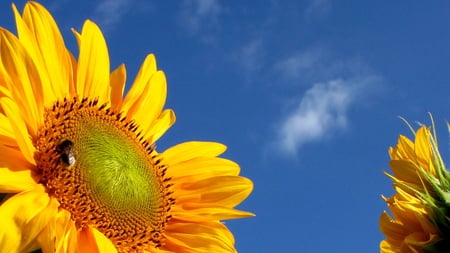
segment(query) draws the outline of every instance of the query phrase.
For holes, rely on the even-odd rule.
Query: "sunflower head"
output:
[[[79,54],[77,58],[67,49],[58,27],[50,13],[37,2],[28,2],[21,15],[13,4],[18,34],[14,34],[0,27],[0,153],[0,192],[9,194],[0,206],[0,245],[8,252],[23,252],[40,248],[46,252],[235,252],[233,235],[221,221],[254,215],[234,208],[252,192],[253,184],[249,179],[239,176],[240,168],[234,161],[219,157],[226,149],[223,144],[210,142],[187,142],[176,145],[162,152],[157,151],[155,143],[175,121],[174,111],[164,108],[167,87],[164,73],[157,69],[155,57],[151,54],[146,57],[128,92],[124,93],[126,69],[123,64],[110,73],[108,50],[102,33],[96,24],[88,20],[84,24],[81,32],[73,31],[79,47]]]
[[[393,180],[396,194],[388,198],[383,197],[389,208],[391,215],[386,212],[382,213],[380,220],[380,228],[387,238],[380,243],[381,252],[391,253],[396,252],[447,252],[450,248],[450,221],[449,217],[450,209],[450,174],[445,167],[439,152],[434,123],[432,127],[421,126],[415,133],[415,138],[411,140],[404,136],[399,137],[397,145],[388,150],[391,158],[390,165],[393,174],[384,173]]]

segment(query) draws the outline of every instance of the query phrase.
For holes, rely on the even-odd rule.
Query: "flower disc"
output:
[[[48,192],[59,200],[62,208],[70,212],[78,228],[93,226],[110,238],[120,251],[136,250],[147,244],[157,246],[161,245],[161,235],[170,216],[169,211],[174,199],[170,198],[170,179],[165,177],[165,170],[152,146],[141,138],[136,125],[118,113],[106,109],[106,105],[97,106],[97,101],[79,100],[76,98],[56,103],[45,115],[45,126],[40,130],[35,142],[37,167],[42,174],[41,183],[45,185]]]

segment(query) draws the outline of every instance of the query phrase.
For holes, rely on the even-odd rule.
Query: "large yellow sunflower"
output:
[[[79,46],[78,60],[66,48],[58,27],[49,12],[38,3],[28,2],[21,16],[13,5],[18,36],[0,27],[0,192],[5,193],[0,208],[0,252],[28,252],[40,248],[45,252],[235,252],[233,236],[221,220],[253,216],[248,212],[233,209],[251,193],[253,185],[249,179],[239,176],[240,167],[232,161],[217,157],[227,149],[223,144],[208,142],[188,142],[177,145],[159,153],[153,145],[176,120],[171,109],[163,109],[166,97],[166,83],[164,73],[157,70],[154,55],[147,55],[128,93],[124,96],[126,72],[123,64],[110,73],[108,50],[102,33],[92,21],[85,21],[81,33],[74,32]]]
[[[389,198],[383,197],[389,207],[392,217],[386,211],[382,213],[380,220],[380,228],[387,238],[380,243],[380,252],[388,253],[448,252],[450,248],[450,174],[446,169],[439,152],[434,127],[421,126],[415,133],[415,141],[401,135],[396,146],[388,150],[391,157],[390,165],[393,175],[386,173],[394,182],[395,194]]]

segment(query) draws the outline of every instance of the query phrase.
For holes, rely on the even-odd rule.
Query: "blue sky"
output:
[[[235,235],[239,252],[248,253],[285,252],[379,252],[378,246],[383,237],[378,228],[378,217],[386,207],[380,196],[392,194],[391,182],[381,172],[388,168],[388,147],[395,144],[399,134],[409,134],[408,128],[397,116],[403,116],[411,122],[430,123],[428,112],[432,112],[437,124],[444,160],[449,158],[449,139],[445,124],[449,119],[450,67],[450,3],[446,1],[333,1],[329,0],[243,1],[195,0],[169,1],[126,0],[82,1],[41,1],[54,15],[70,48],[76,51],[75,40],[69,28],[80,29],[85,19],[92,19],[103,29],[109,47],[112,68],[124,62],[127,67],[129,84],[147,53],[156,53],[159,69],[164,69],[168,82],[168,96],[167,107],[176,110],[177,122],[157,144],[160,150],[187,140],[205,140],[225,143],[229,147],[224,156],[238,162],[242,168],[242,174],[255,182],[254,192],[239,208],[257,213],[254,218],[226,222]],[[0,25],[14,30],[12,12],[8,1],[1,1]],[[21,10],[25,2],[16,0],[17,5]]]

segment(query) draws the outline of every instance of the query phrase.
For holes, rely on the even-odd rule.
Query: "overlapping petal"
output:
[[[21,109],[16,116],[21,116],[22,120],[26,123],[27,128],[30,132],[30,134],[35,135],[34,131],[42,124],[43,104],[42,100],[43,94],[42,83],[37,71],[37,67],[31,59],[28,53],[16,37],[8,31],[0,28],[0,74],[5,83],[2,85],[7,87],[18,108]],[[4,109],[4,104],[0,106]]]
[[[440,161],[440,155],[437,149],[435,136],[431,134],[430,128],[423,126],[416,131],[414,142],[404,136],[400,136],[397,145],[389,150],[391,157],[390,165],[393,175],[387,174],[393,181],[396,194],[389,198],[384,198],[393,217],[392,218],[384,211],[380,218],[380,230],[387,236],[380,244],[380,249],[382,253],[401,252],[433,252],[434,245],[445,237],[441,229],[449,225],[445,222],[449,218],[441,211],[446,209],[447,197],[448,174],[444,166],[435,161]],[[438,173],[437,168],[442,170]],[[439,167],[434,166],[438,163]]]
[[[226,226],[219,222],[199,223],[186,222],[188,223],[178,222],[170,225],[168,229],[166,235],[165,235],[170,243],[167,247],[170,251],[177,252],[196,253],[207,252],[224,253],[237,252],[234,248],[234,237],[226,227]]]
[[[38,67],[39,76],[42,81],[42,85],[44,94],[45,106],[50,106],[56,99],[61,99],[65,96],[69,95],[69,87],[73,86],[73,74],[71,64],[70,54],[66,49],[63,38],[57,25],[50,13],[41,5],[35,2],[31,2],[25,6],[22,17],[18,12],[17,8],[13,5],[18,33],[18,38]],[[64,82],[67,85],[59,85]]]
[[[31,190],[22,192],[11,197],[4,203],[0,206],[0,220],[2,220],[2,227],[5,229],[0,229],[0,243],[4,252],[28,252],[39,247],[36,240],[37,236],[42,232],[48,223],[52,221],[57,212],[58,203],[54,199],[52,200],[45,192],[43,185],[36,185],[36,187]]]

